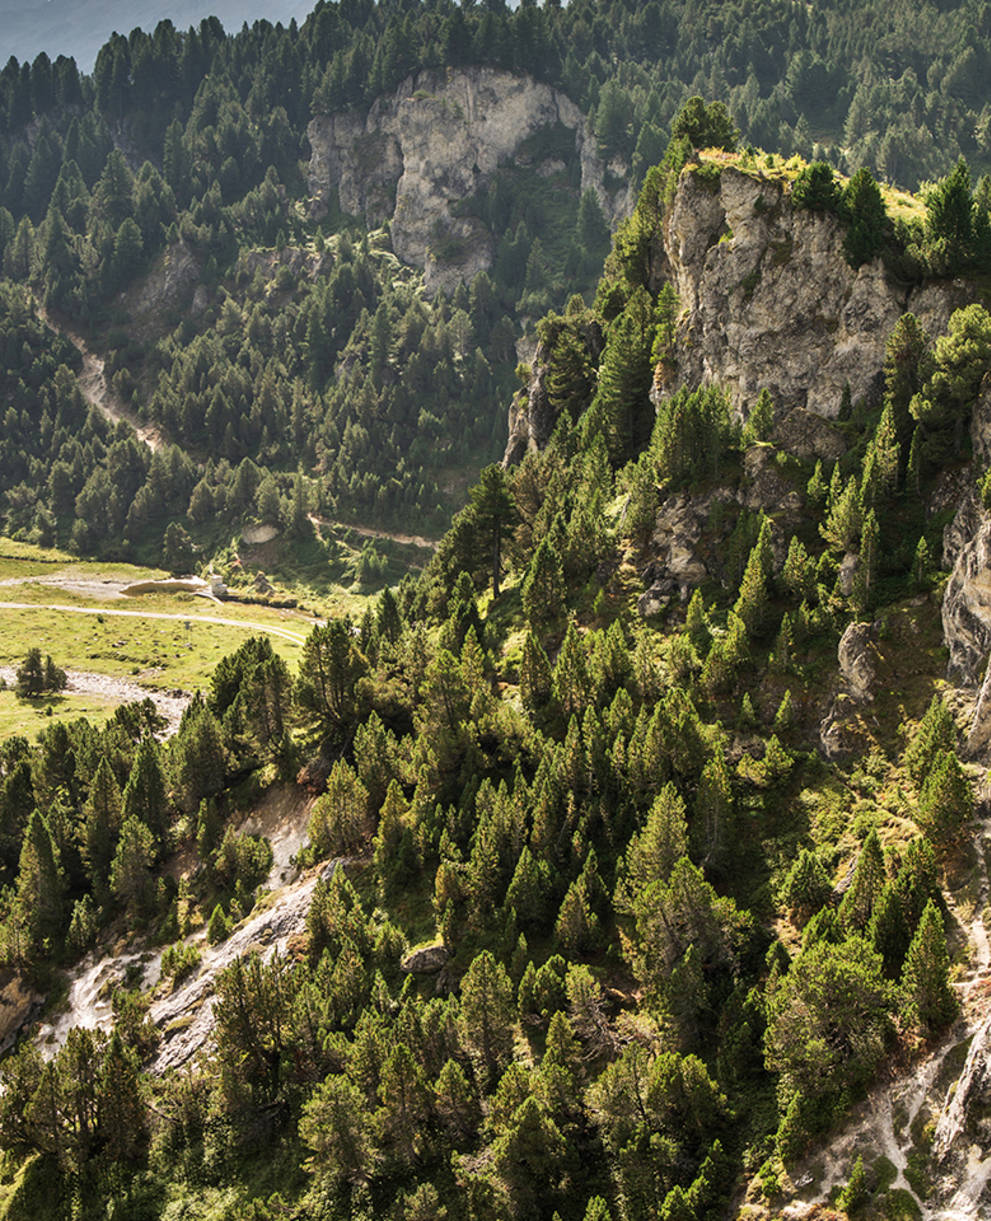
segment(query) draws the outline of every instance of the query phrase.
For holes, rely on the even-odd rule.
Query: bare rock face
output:
[[[411,951],[402,959],[401,968],[404,973],[411,974],[434,974],[440,971],[447,963],[449,958],[449,952],[441,942],[420,947]]]
[[[310,124],[310,188],[318,214],[336,189],[343,211],[364,216],[369,225],[391,220],[393,247],[401,260],[424,269],[427,289],[448,291],[491,265],[496,242],[484,223],[476,217],[457,214],[457,204],[473,195],[500,164],[515,159],[525,141],[540,130],[562,126],[574,134],[575,152],[581,164],[582,187],[595,190],[607,219],[614,220],[633,207],[629,186],[607,191],[605,171],[582,113],[564,94],[532,79],[485,67],[421,72],[407,79],[393,95],[377,99],[366,116],[351,114],[316,117]],[[553,172],[554,160],[533,166],[537,172]]]
[[[839,642],[837,653],[838,666],[843,689],[837,692],[819,728],[820,745],[826,757],[833,760],[849,757],[865,748],[863,734],[858,718],[859,708],[873,700],[878,668],[882,660],[877,644],[877,625],[861,622],[848,624]]]
[[[963,286],[929,285],[909,290],[893,282],[879,260],[852,270],[843,254],[843,227],[834,217],[792,207],[780,182],[761,178],[727,166],[714,181],[688,169],[683,174],[665,225],[664,242],[668,271],[681,303],[675,354],[680,384],[714,383],[726,388],[736,409],[750,407],[763,387],[770,389],[780,415],[797,407],[826,418],[836,418],[846,383],[854,400],[878,392],[887,337],[900,316],[911,310],[931,335],[944,332],[952,310],[965,302]]]
[[[971,440],[976,458],[962,492],[956,488],[957,512],[943,532],[943,567],[951,570],[942,605],[942,623],[949,654],[948,677],[959,683],[972,686],[981,682],[991,649],[991,515],[982,508],[976,489],[976,471],[984,468],[991,453],[991,393],[986,388],[974,408],[971,421]]]
[[[846,684],[851,698],[860,704],[872,699],[878,657],[873,624],[861,623],[850,623],[842,635],[838,648],[838,662],[841,675]]]
[[[120,295],[129,320],[129,328],[134,335],[147,339],[162,335],[174,324],[174,316],[187,310],[196,311],[196,297],[201,274],[200,260],[184,242],[180,241],[167,247],[155,260],[145,275]]]
[[[948,672],[951,679],[964,685],[974,685],[980,682],[991,646],[991,518],[981,507],[974,492],[971,488],[965,495],[955,516],[944,532],[944,566],[952,570],[943,598],[942,617],[944,635],[949,652]]]
[[[0,1053],[5,1052],[13,1046],[22,1030],[44,1003],[44,998],[34,990],[20,973],[6,969],[0,976]]]

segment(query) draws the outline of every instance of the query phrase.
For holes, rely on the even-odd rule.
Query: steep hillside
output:
[[[705,146],[733,142],[722,107],[691,105],[615,239],[590,303],[578,295],[536,324],[537,353],[513,408],[513,463],[487,466],[420,575],[385,593],[358,623],[335,617],[309,631],[294,673],[266,639],[251,638],[224,660],[166,740],[152,710],[121,710],[98,729],[76,721],[0,747],[0,945],[10,1017],[0,1036],[21,1046],[0,1063],[0,1216],[253,1217],[394,1216],[592,1221],[774,1216],[981,1217],[988,1168],[978,1150],[986,1098],[989,891],[981,810],[988,736],[982,559],[991,530],[986,477],[991,317],[979,300],[988,242],[986,199],[958,174],[921,201],[884,194],[870,176]],[[415,275],[379,244],[349,252],[336,241],[293,255],[294,284],[266,254],[247,258],[207,335],[224,382],[238,372],[239,324],[281,326],[308,307],[306,278],[347,273],[411,311],[447,308],[407,293]],[[200,393],[179,326],[160,350],[157,394]],[[950,196],[970,225],[948,238],[940,205]],[[336,377],[366,358],[348,339]],[[918,227],[898,229],[894,208],[914,209]]]

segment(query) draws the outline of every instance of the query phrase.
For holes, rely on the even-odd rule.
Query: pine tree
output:
[[[538,713],[545,708],[551,696],[552,684],[552,672],[546,653],[532,632],[528,630],[524,642],[519,685],[521,703],[526,711],[532,714]]]
[[[493,598],[498,598],[500,590],[502,543],[517,516],[516,507],[508,488],[504,469],[498,464],[491,464],[481,471],[478,482],[471,490],[470,501],[476,531],[480,541],[486,545],[490,556]]]
[[[741,444],[745,448],[768,440],[774,423],[774,410],[773,401],[766,387],[761,390],[755,403],[748,416],[742,432]]]
[[[932,699],[903,756],[903,761],[916,785],[920,787],[930,772],[937,754],[941,751],[953,749],[958,735],[950,713],[942,699],[937,693]]]
[[[972,815],[974,800],[972,788],[960,764],[955,751],[951,749],[938,751],[923,784],[917,817],[918,824],[932,840],[947,841],[955,837]]]
[[[853,175],[843,193],[842,205],[849,219],[849,227],[843,243],[847,258],[854,268],[877,257],[883,250],[891,223],[887,215],[879,187],[868,169],[862,168]]]
[[[859,613],[868,613],[874,606],[876,599],[877,574],[880,545],[880,534],[876,515],[873,509],[869,509],[864,519],[860,542],[859,557],[852,593],[853,604]]]
[[[481,1081],[488,1084],[506,1067],[511,1057],[513,1041],[514,1009],[512,1002],[512,986],[504,968],[498,964],[489,951],[483,951],[473,959],[462,981],[459,1026],[461,1040],[475,1064]]]
[[[925,536],[921,536],[916,548],[912,565],[912,585],[916,591],[924,591],[931,585],[933,574],[933,567],[929,548]]]
[[[632,911],[637,896],[655,881],[666,881],[676,862],[687,853],[688,833],[685,804],[674,784],[669,781],[659,792],[652,803],[642,830],[631,837],[625,856],[615,897],[616,909],[627,912]]]
[[[746,628],[750,636],[758,636],[766,621],[769,608],[769,602],[763,565],[757,545],[750,554],[741,583],[738,597],[733,609]]]
[[[860,534],[862,523],[859,499],[859,488],[856,476],[851,475],[843,490],[835,499],[831,498],[830,506],[825,523],[820,526],[820,532],[828,544],[836,551],[849,551],[854,547]]]
[[[545,536],[539,544],[530,562],[521,590],[523,610],[531,624],[535,626],[556,622],[564,611],[565,586],[560,557],[549,536]]]
[[[597,935],[597,920],[594,913],[590,911],[583,889],[578,883],[572,883],[565,895],[560,908],[554,931],[557,941],[570,956],[576,956],[591,949]]]
[[[782,583],[789,593],[799,601],[811,598],[815,591],[815,564],[804,545],[798,537],[793,535],[789,544],[789,548],[781,576]]]
[[[648,293],[639,285],[631,295],[622,313],[610,326],[600,369],[597,392],[591,411],[604,422],[610,458],[615,466],[621,466],[641,449],[649,437],[654,415],[649,399],[653,371],[650,359],[654,326],[654,311]]]
[[[700,589],[696,588],[693,592],[686,611],[685,630],[689,635],[694,646],[700,653],[709,646],[711,639],[711,630]]]
[[[928,1035],[950,1024],[958,1010],[958,1003],[949,983],[949,962],[942,916],[931,898],[926,907],[905,958],[901,979],[901,987],[909,1020],[919,1027]]]
[[[895,881],[888,881],[884,886],[875,905],[868,929],[868,936],[875,949],[880,953],[884,962],[885,975],[892,980],[898,978],[910,940],[900,889]]]
[[[155,842],[160,845],[164,843],[169,817],[169,807],[156,745],[152,739],[144,737],[138,747],[130,774],[122,795],[122,823],[132,818],[140,821],[152,832]]]
[[[131,914],[140,914],[147,905],[151,894],[151,878],[150,869],[155,859],[155,844],[153,836],[147,825],[135,815],[128,815],[123,822],[116,851],[110,868],[110,889],[115,898],[128,909]]]
[[[866,1180],[866,1175],[862,1155],[858,1154],[853,1166],[849,1180],[840,1193],[837,1202],[840,1208],[849,1215],[854,1214],[864,1207],[869,1198]]]
[[[828,486],[824,479],[821,459],[817,459],[813,472],[806,486],[806,494],[811,505],[815,507],[821,507],[825,502],[828,492]]]
[[[63,926],[63,902],[65,887],[63,875],[48,826],[40,811],[34,810],[29,817],[20,854],[17,882],[16,905],[33,950],[49,952]]]
[[[565,717],[580,716],[591,699],[591,687],[589,679],[585,647],[574,620],[571,619],[555,665],[553,675],[553,690],[557,704]]]
[[[709,869],[714,870],[725,864],[732,848],[734,836],[734,805],[729,771],[722,747],[717,744],[712,748],[712,755],[703,768],[694,804],[693,839],[697,853]]]
[[[807,921],[828,899],[832,891],[828,876],[817,854],[804,847],[788,874],[784,887],[783,896],[784,902],[801,921]]]
[[[91,882],[97,895],[105,894],[109,883],[110,868],[116,849],[121,820],[121,792],[109,761],[105,755],[100,758],[83,811],[81,832],[83,856]]]
[[[882,849],[876,830],[872,829],[864,841],[858,856],[851,883],[840,905],[839,914],[843,926],[850,930],[862,930],[866,928],[885,881],[885,873]]]

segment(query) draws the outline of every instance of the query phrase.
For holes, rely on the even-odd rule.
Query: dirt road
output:
[[[0,610],[17,610],[50,611],[88,615],[112,616],[148,620],[158,620],[205,623],[244,629],[249,632],[258,632],[278,636],[299,645],[305,642],[305,634],[275,625],[222,617],[192,614],[118,609],[105,606],[89,607],[59,604],[9,602],[0,602]]]

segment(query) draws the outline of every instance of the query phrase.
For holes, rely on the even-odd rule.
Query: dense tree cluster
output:
[[[657,239],[672,181],[686,167],[713,178],[699,146],[728,147],[766,121],[780,137],[823,100],[837,125],[890,96],[844,15],[797,8],[770,29],[770,10],[651,6],[387,7],[321,4],[300,31],[258,24],[229,39],[216,24],[111,39],[88,80],[67,61],[4,69],[8,167],[36,159],[32,191],[0,214],[8,270],[77,320],[103,308],[162,243],[186,243],[215,294],[200,326],[187,321],[133,357],[116,341],[107,364],[117,392],[187,446],[151,451],[83,406],[75,350],[41,322],[25,287],[0,289],[8,412],[0,436],[7,529],[88,551],[104,541],[161,532],[171,569],[195,556],[188,529],[255,517],[305,535],[309,512],[431,514],[444,470],[495,446],[488,409],[514,360],[512,314],[554,304],[519,185],[470,202],[509,223],[492,275],[429,304],[380,242],[311,232],[296,206],[299,140],[310,108],[359,107],[418,66],[490,61],[547,75],[589,107],[602,154],[657,162],[596,286],[537,324],[540,377],[556,424],[549,442],[510,470],[487,464],[424,572],[383,593],[358,622],[336,618],[312,629],[294,673],[262,637],[222,660],[168,742],[151,704],[122,708],[99,730],[83,721],[0,743],[0,958],[34,979],[129,930],[161,945],[166,982],[197,969],[198,927],[215,946],[252,910],[274,859],[265,840],[237,830],[239,812],[273,779],[314,786],[303,866],[321,867],[303,937],[284,958],[248,953],[220,975],[214,1002],[215,1044],[185,1071],[156,1078],[145,1071],[157,1040],[139,996],[120,990],[111,1036],[76,1030],[47,1062],[30,1042],[0,1063],[0,1129],[21,1211],[55,1217],[188,1215],[214,1206],[232,1217],[448,1216],[454,1221],[636,1221],[718,1217],[744,1178],[770,1184],[870,1086],[886,1056],[937,1036],[955,1016],[940,871],[972,815],[974,796],[949,710],[937,695],[905,740],[880,728],[866,757],[831,765],[817,752],[822,681],[845,626],[928,590],[938,541],[921,492],[965,451],[967,426],[991,352],[991,317],[971,304],[935,339],[908,313],[889,336],[879,401],[838,404],[847,451],[826,466],[780,449],[776,403],[765,389],[736,417],[718,387],[669,389],[677,297],[663,279]],[[960,166],[931,188],[921,228],[896,232],[866,167],[841,187],[828,167],[812,163],[793,184],[793,205],[840,215],[852,264],[894,253],[943,275],[982,263],[988,193]],[[884,11],[889,56],[908,95],[925,78],[934,125],[970,115],[959,95],[982,52],[962,45],[962,10]],[[664,499],[706,495],[704,578],[655,586],[650,543]],[[588,235],[568,273],[588,277],[602,217],[574,191],[570,231]],[[403,972],[408,942],[425,938],[446,952],[440,976]],[[132,171],[109,137],[121,123],[163,168]],[[769,466],[801,507],[793,516],[762,503],[757,476]],[[732,104],[676,103],[705,69]],[[923,17],[944,34],[939,56],[923,61],[914,33]],[[850,129],[850,161],[869,160],[870,132]],[[682,74],[653,84],[655,58]],[[194,868],[162,868],[176,851]]]

